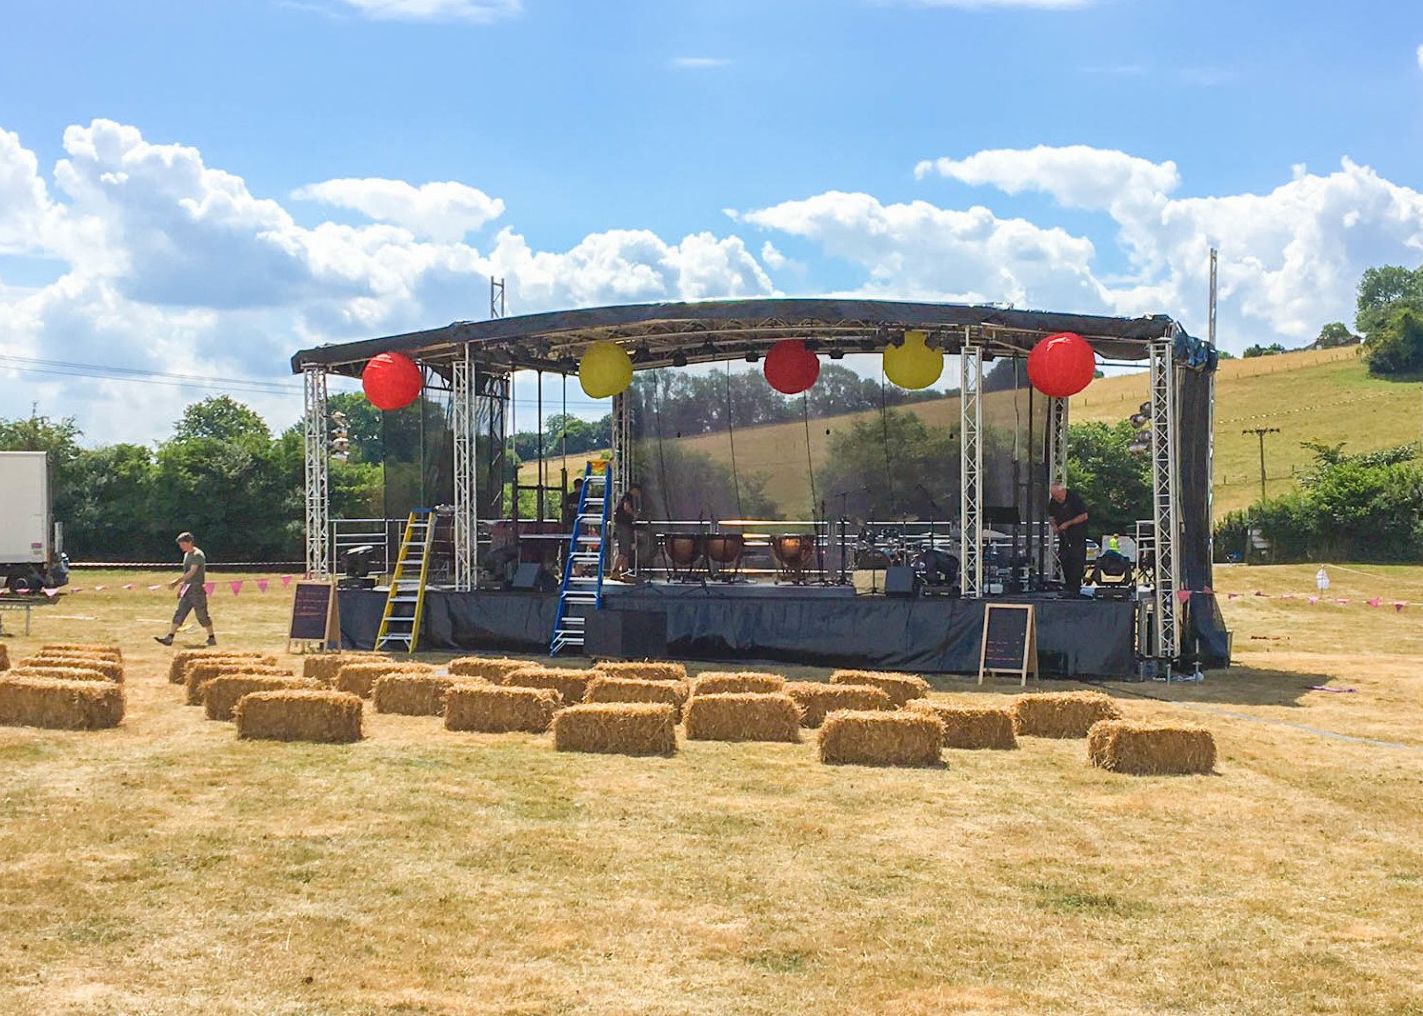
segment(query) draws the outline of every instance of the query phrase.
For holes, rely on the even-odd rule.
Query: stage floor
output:
[[[888,669],[926,673],[977,673],[985,602],[1035,604],[1039,661],[1043,676],[1134,679],[1136,606],[1131,602],[1043,597],[997,597],[988,601],[938,597],[900,598],[856,594],[850,587],[653,583],[604,587],[604,612],[663,616],[666,624],[666,659],[734,661],[762,660],[812,666]],[[519,591],[463,592],[428,590],[420,648],[459,652],[499,651],[546,652],[557,608],[557,594]],[[386,596],[381,590],[340,590],[339,597],[343,642],[352,649],[372,647]]]

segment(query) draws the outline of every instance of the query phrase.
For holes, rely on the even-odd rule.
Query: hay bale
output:
[[[689,679],[684,664],[672,662],[603,661],[595,664],[594,669],[614,677],[648,681],[678,682],[684,683]]]
[[[1086,737],[1092,725],[1101,720],[1120,719],[1121,714],[1113,699],[1104,693],[1093,691],[1039,693],[1016,696],[1011,707],[1016,735],[1052,738],[1079,738]]]
[[[373,705],[378,712],[403,715],[438,716],[443,714],[445,696],[450,688],[458,684],[489,684],[480,678],[465,676],[443,676],[432,673],[402,671],[384,674],[375,681],[372,692]]]
[[[122,663],[106,656],[45,651],[21,661],[21,666],[51,667],[73,667],[101,672],[108,680],[120,683],[124,680],[124,667]]]
[[[334,687],[338,690],[357,695],[362,698],[370,698],[376,681],[383,676],[396,673],[419,673],[434,674],[434,666],[414,661],[400,661],[388,659],[347,662],[341,666],[334,681]]]
[[[906,704],[906,710],[921,712],[936,716],[944,726],[944,747],[956,749],[1017,749],[1017,745],[1011,709],[1007,707],[974,707],[921,699],[916,699]]]
[[[240,698],[233,712],[238,738],[331,743],[349,743],[362,739],[362,701],[360,697],[337,691],[320,690],[285,690],[252,692]]]
[[[7,646],[4,643],[0,643],[0,671],[5,671],[10,669],[10,663]]]
[[[650,680],[627,678],[621,676],[603,675],[595,678],[588,683],[584,701],[588,703],[659,703],[671,706],[674,712],[674,722],[680,722],[681,713],[688,696],[689,689],[686,683],[663,680]]]
[[[495,733],[522,731],[540,734],[547,731],[562,698],[554,689],[517,686],[500,686],[471,682],[452,685],[445,697],[445,727],[450,730]]]
[[[710,694],[774,694],[783,693],[786,683],[784,677],[775,674],[760,672],[724,672],[710,671],[702,674],[693,681],[690,693],[692,697]]]
[[[170,663],[169,682],[175,684],[185,684],[187,668],[191,663],[198,661],[241,660],[267,665],[276,665],[277,661],[273,655],[256,652],[240,652],[228,650],[208,649],[182,650],[175,653]]]
[[[246,673],[282,676],[291,676],[291,671],[285,668],[244,659],[235,660],[198,660],[187,665],[184,678],[186,704],[196,706],[203,704],[204,685],[209,681],[219,676],[237,673]]]
[[[71,666],[52,666],[40,664],[33,664],[19,667],[7,672],[5,676],[28,677],[67,681],[109,681],[108,677],[101,671],[87,667]]]
[[[1212,733],[1207,729],[1192,725],[1149,724],[1124,720],[1100,720],[1088,732],[1088,757],[1092,765],[1115,772],[1139,775],[1191,774],[1212,772],[1216,761],[1216,747]]]
[[[830,677],[830,683],[840,685],[866,685],[879,688],[890,696],[894,709],[902,708],[908,701],[927,696],[931,686],[922,678],[917,675],[885,672],[850,670],[835,670]]]
[[[302,676],[316,680],[327,686],[334,685],[338,673],[342,666],[349,663],[387,659],[385,655],[372,652],[346,652],[327,652],[303,657]]]
[[[77,653],[83,655],[103,655],[118,661],[122,662],[122,650],[115,644],[52,643],[47,643],[40,646],[40,653],[56,652],[63,653]]]
[[[531,661],[505,658],[472,656],[453,659],[448,666],[448,674],[455,676],[478,677],[495,684],[502,684],[505,676],[514,671],[535,666]]]
[[[834,710],[888,710],[894,708],[893,699],[882,689],[867,685],[832,685],[819,682],[787,682],[785,690],[802,710],[802,727],[817,728],[821,726],[827,714]]]
[[[943,739],[943,726],[933,714],[919,711],[845,711],[830,712],[820,730],[817,739],[820,760],[824,763],[899,766],[939,766]]]
[[[306,678],[263,674],[233,673],[213,678],[204,685],[204,711],[207,719],[221,721],[232,721],[235,705],[246,694],[261,691],[274,691],[286,689],[319,689],[323,687],[319,682]]]
[[[782,693],[714,693],[691,696],[683,712],[687,738],[695,740],[799,742],[801,717],[799,708],[790,696]]]
[[[589,669],[582,670],[536,667],[524,667],[505,674],[501,684],[509,686],[552,689],[559,692],[564,704],[574,704],[584,701],[588,684],[600,675],[598,671]]]
[[[106,680],[92,681],[69,681],[11,675],[0,681],[0,724],[29,726],[70,730],[93,730],[115,727],[123,720],[125,700],[122,686]]]
[[[676,723],[674,706],[665,703],[601,702],[571,706],[555,714],[552,725],[556,750],[643,756],[652,755],[670,756],[676,752]]]

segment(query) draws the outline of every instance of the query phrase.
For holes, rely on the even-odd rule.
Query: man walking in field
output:
[[[202,550],[196,546],[194,536],[186,531],[177,536],[177,545],[183,553],[183,575],[168,584],[170,589],[182,585],[179,601],[168,634],[154,639],[161,644],[171,647],[175,635],[190,612],[194,613],[198,622],[207,631],[206,645],[210,647],[217,645],[211,619],[207,607],[207,597],[205,587],[205,556]]]

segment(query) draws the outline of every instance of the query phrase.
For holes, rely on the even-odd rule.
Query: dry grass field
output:
[[[164,677],[170,652],[151,642],[171,604],[157,593],[83,592],[37,612],[33,636],[6,638],[12,659],[47,640],[120,641],[128,664],[128,717],[118,729],[84,734],[0,727],[0,1012],[82,1014],[524,1014],[1359,1013],[1423,1013],[1423,643],[1423,568],[1335,570],[1333,593],[1351,605],[1307,605],[1314,568],[1223,569],[1217,582],[1235,638],[1239,666],[1200,685],[1109,684],[1128,717],[1199,721],[1215,732],[1220,760],[1211,776],[1138,778],[1090,769],[1084,742],[1024,738],[1018,752],[946,751],[939,770],[820,766],[813,745],[682,742],[671,759],[555,753],[549,736],[448,733],[437,718],[368,715],[366,740],[354,746],[237,742],[230,724],[205,720]],[[218,594],[213,610],[224,645],[282,651],[288,592]],[[999,703],[1015,690],[936,678],[936,697]],[[1413,603],[1403,612],[1357,605],[1374,594]],[[790,667],[787,676],[824,679],[825,671]],[[128,580],[82,573],[78,585]]]

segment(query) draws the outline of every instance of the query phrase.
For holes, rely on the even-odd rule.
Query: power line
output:
[[[297,394],[300,390],[298,385],[252,378],[233,378],[172,373],[125,367],[79,363],[5,354],[0,354],[0,365],[22,372],[54,376],[84,378],[95,380],[123,381],[162,385],[173,387],[198,387],[248,391],[253,393],[276,394]]]

